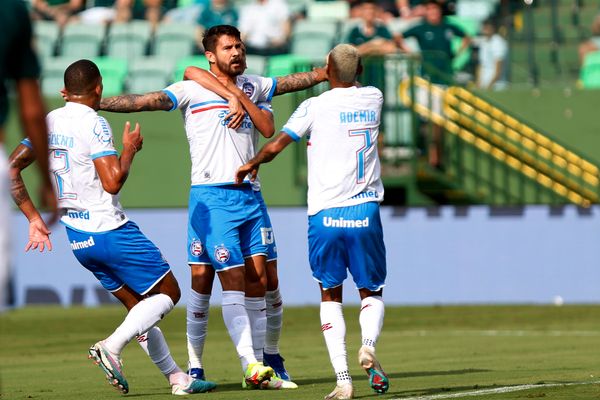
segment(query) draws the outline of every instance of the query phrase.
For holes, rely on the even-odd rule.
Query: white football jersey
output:
[[[346,88],[334,88],[318,96],[305,100],[296,110],[281,130],[297,141],[303,136],[307,135],[308,183],[308,214],[313,215],[324,209],[349,206],[371,201],[382,202],[384,191],[380,175],[380,164],[377,147],[383,100],[382,92],[374,87],[353,87]]]
[[[128,221],[119,200],[119,195],[112,195],[104,190],[94,165],[94,160],[101,157],[117,155],[113,142],[112,132],[108,122],[90,107],[77,103],[67,102],[65,106],[49,113],[46,118],[49,138],[49,160],[53,181],[62,215],[61,222],[69,227],[86,232],[102,232],[115,229]]]
[[[181,110],[183,116],[187,138],[189,143],[192,166],[191,179],[191,185],[219,185],[234,184],[236,170],[251,159],[256,151],[255,127],[247,115],[238,130],[227,128],[227,122],[224,118],[229,112],[226,100],[193,81],[180,81],[171,85],[164,90],[174,103],[173,109],[177,108]],[[249,75],[242,75],[237,77],[237,84],[253,102],[270,101],[275,89],[275,79]]]

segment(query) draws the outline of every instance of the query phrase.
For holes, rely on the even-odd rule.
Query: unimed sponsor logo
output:
[[[78,241],[73,241],[70,243],[71,247],[73,250],[77,250],[91,247],[95,245],[94,239],[91,235],[88,240],[81,241],[77,242]]]
[[[331,217],[323,217],[323,226],[327,227],[344,228],[361,228],[369,226],[369,219],[368,217],[362,220],[346,220],[342,217],[335,219]]]

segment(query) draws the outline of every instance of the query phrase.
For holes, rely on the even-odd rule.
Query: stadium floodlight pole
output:
[[[525,22],[527,35],[528,53],[528,61],[531,81],[534,87],[539,87],[539,73],[535,58],[535,30],[533,14],[533,6],[534,0],[524,0],[525,6]]]

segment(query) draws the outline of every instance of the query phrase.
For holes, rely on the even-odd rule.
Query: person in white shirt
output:
[[[254,1],[240,8],[238,27],[242,34],[242,38],[249,54],[272,55],[286,53],[288,49],[288,42],[291,31],[290,9],[284,0],[255,0]]]
[[[135,155],[142,147],[143,141],[138,123],[132,132],[128,121],[123,132],[123,149],[120,158],[113,144],[112,130],[106,120],[97,114],[102,93],[102,78],[97,66],[90,60],[79,60],[70,65],[64,73],[65,91],[69,99],[66,105],[49,113],[47,117],[50,169],[54,178],[62,224],[66,227],[69,244],[77,260],[97,278],[105,289],[112,293],[128,310],[127,316],[120,326],[107,338],[94,344],[89,350],[89,357],[101,368],[109,383],[122,393],[128,393],[129,385],[123,373],[121,354],[124,347],[135,338],[168,380],[175,395],[184,395],[203,392],[216,388],[214,383],[191,378],[177,366],[171,355],[161,331],[156,325],[171,310],[180,298],[180,289],[170,267],[158,249],[125,214],[119,202],[119,193],[127,178]],[[27,138],[10,155],[11,174],[15,183],[11,189],[14,199],[20,199],[18,206],[30,222],[28,249],[52,250],[48,230],[28,194],[20,172],[34,161],[31,144]]]
[[[479,63],[477,71],[477,87],[484,89],[502,90],[507,86],[506,77],[506,66],[508,50],[508,46],[506,41],[502,36],[498,34],[495,23],[491,20],[486,20],[482,25],[482,31],[483,37],[479,43]]]
[[[360,323],[362,336],[362,345],[359,351],[359,362],[368,374],[371,387],[378,393],[385,393],[389,387],[389,381],[375,356],[375,346],[383,325],[384,307],[382,293],[386,275],[385,248],[379,210],[383,195],[377,144],[383,99],[381,91],[373,87],[359,87],[355,80],[362,69],[358,52],[352,45],[342,44],[335,47],[328,56],[327,69],[331,90],[302,102],[276,138],[265,145],[259,153],[237,171],[236,182],[244,182],[248,176],[255,178],[260,164],[270,161],[292,142],[307,136],[308,173],[309,259],[314,279],[318,281],[321,289],[321,327],[337,379],[336,388],[324,399],[349,399],[353,397],[353,387],[348,368],[345,344],[345,324],[342,311],[342,286],[349,270],[358,289],[361,299]]]

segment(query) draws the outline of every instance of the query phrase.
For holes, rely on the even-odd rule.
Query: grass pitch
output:
[[[345,308],[350,367],[354,380],[356,398],[437,400],[447,398],[486,399],[600,399],[600,306],[470,306],[392,307],[387,308],[384,330],[378,345],[378,356],[392,382],[388,394],[378,396],[371,392],[365,375],[357,364],[356,357],[360,339],[357,308]],[[89,346],[109,333],[123,317],[125,311],[118,307],[92,308],[25,308],[0,316],[0,370],[2,399],[109,399],[124,397],[106,384],[100,370],[86,358]],[[297,391],[274,392],[241,390],[241,370],[232,345],[223,325],[219,309],[212,309],[205,358],[208,377],[220,384],[215,392],[196,396],[208,399],[321,399],[336,385],[320,329],[318,307],[286,308],[281,348],[289,370],[300,387]],[[124,352],[124,368],[130,384],[130,392],[126,397],[158,400],[173,398],[166,381],[136,343],[131,343]],[[173,355],[183,368],[187,359],[185,341],[185,310],[177,307],[160,325],[170,345]]]

